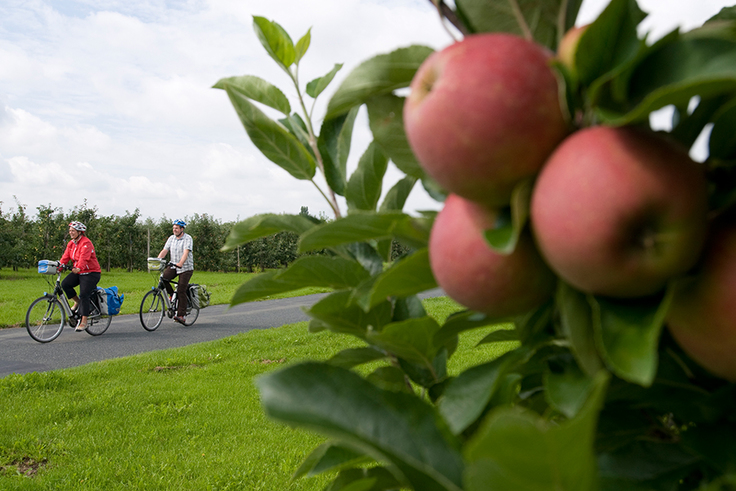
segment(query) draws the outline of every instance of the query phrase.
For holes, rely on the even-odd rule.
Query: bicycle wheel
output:
[[[88,319],[86,331],[89,335],[96,336],[103,334],[108,328],[111,322],[112,316],[108,315],[102,315],[100,312],[98,302],[95,298],[91,302],[91,310]]]
[[[165,302],[161,292],[157,290],[151,290],[145,294],[142,300],[140,310],[140,318],[143,328],[148,331],[153,331],[159,327],[163,319],[165,308]]]
[[[193,307],[192,304],[191,299],[187,298],[188,302],[187,304],[185,321],[183,325],[186,326],[191,326],[197,320],[199,313],[199,307]],[[175,298],[173,304],[172,309],[175,314],[178,310],[178,298]]]
[[[48,296],[44,296],[35,300],[30,306],[26,315],[26,327],[29,334],[36,342],[46,343],[52,341],[58,337],[63,329],[66,318],[66,315],[59,301],[54,297]]]

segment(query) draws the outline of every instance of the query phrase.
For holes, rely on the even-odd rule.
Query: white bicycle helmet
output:
[[[72,221],[69,225],[70,227],[75,229],[76,230],[81,232],[85,232],[86,231],[86,227],[82,222],[76,221]]]

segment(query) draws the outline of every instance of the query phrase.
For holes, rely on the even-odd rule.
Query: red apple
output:
[[[549,65],[551,53],[545,48],[516,36],[505,34],[480,34],[470,36],[428,57],[412,79],[410,94],[404,104],[404,124],[409,143],[418,160],[428,174],[450,192],[483,204],[496,207],[508,205],[514,186],[520,181],[536,174],[549,154],[569,131],[560,108],[557,79]]]
[[[494,317],[505,317],[524,313],[538,306],[551,297],[556,283],[556,278],[540,257],[529,235],[523,234],[514,252],[509,255],[500,254],[491,249],[482,232],[493,227],[496,220],[496,212],[451,194],[447,198],[444,206],[436,218],[429,238],[429,255],[431,268],[438,283],[451,298],[468,308],[482,312]]]
[[[530,218],[534,235],[543,257],[557,274],[571,285],[585,292],[614,297],[634,297],[652,294],[662,289],[670,278],[685,273],[693,267],[699,258],[707,233],[707,207],[706,182],[702,166],[690,159],[686,150],[672,141],[648,131],[631,128],[614,128],[599,126],[578,131],[568,138],[555,150],[539,175],[532,194]]]
[[[671,334],[685,352],[703,367],[714,374],[732,382],[736,382],[736,219],[731,218],[716,224],[708,240],[703,257],[703,263],[698,267],[694,280],[683,284],[676,291],[670,311],[667,317],[667,325]]]

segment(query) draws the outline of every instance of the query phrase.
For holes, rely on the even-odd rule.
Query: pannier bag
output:
[[[190,284],[188,290],[189,296],[189,300],[192,304],[193,307],[201,309],[206,307],[210,305],[210,292],[207,291],[205,285],[194,284]]]
[[[147,257],[147,263],[148,271],[161,271],[165,268],[166,260],[155,257]]]
[[[116,285],[108,288],[104,288],[98,287],[97,291],[99,296],[101,314],[106,315],[118,315],[124,300],[124,295],[119,295]]]
[[[38,273],[45,274],[54,275],[52,274],[57,274],[59,266],[59,262],[50,260],[40,260],[38,263]]]

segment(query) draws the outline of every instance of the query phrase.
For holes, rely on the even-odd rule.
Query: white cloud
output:
[[[0,202],[12,204],[14,195],[31,209],[46,204],[70,210],[86,201],[106,216],[139,209],[143,217],[180,216],[205,213],[226,221],[266,212],[298,213],[300,206],[308,206],[313,213],[328,212],[329,207],[310,182],[297,181],[266,159],[251,144],[224,92],[210,87],[223,76],[256,74],[283,89],[297,107],[288,78],[263,50],[252,28],[253,14],[279,22],[296,41],[311,28],[311,46],[300,67],[300,84],[327,73],[337,62],[345,65],[316,108],[315,115],[319,120],[330,95],[349,72],[367,58],[412,44],[424,44],[439,49],[452,42],[427,0],[237,0],[7,0],[0,4],[0,181]],[[652,11],[651,22],[659,29],[670,29],[673,22],[699,23],[723,6],[723,0],[674,1],[641,0],[642,9]],[[354,166],[369,139],[363,114],[356,130],[350,165]],[[438,207],[418,186],[408,202],[408,210]],[[605,3],[601,0],[584,0],[583,15],[594,15]],[[391,170],[390,177],[397,180],[400,173]]]

